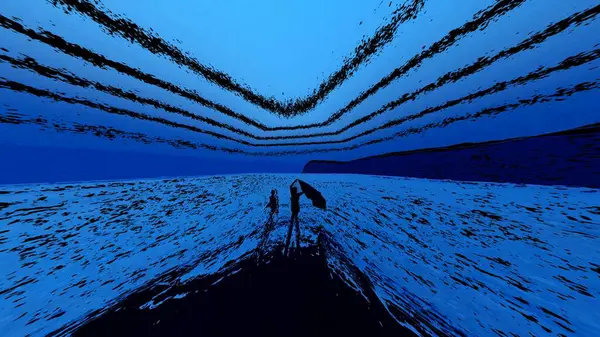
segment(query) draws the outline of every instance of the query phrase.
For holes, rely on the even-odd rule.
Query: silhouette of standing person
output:
[[[300,204],[299,202],[300,196],[304,194],[304,193],[298,191],[297,187],[294,185],[296,181],[290,185],[291,207],[291,218],[288,230],[284,255],[289,255],[289,249],[293,228],[295,222],[296,229],[296,249],[300,248],[300,234],[298,214],[300,210]]]
[[[265,227],[259,247],[259,251],[263,251],[268,241],[269,236],[272,231],[274,227],[275,220],[275,216],[279,213],[279,201],[277,191],[273,189],[269,198],[269,201],[264,209],[270,209],[269,217],[265,225]]]
[[[278,192],[274,189],[273,189],[269,198],[269,201],[266,207],[266,208],[270,208],[270,211],[269,218],[268,222],[272,223],[274,220],[274,216],[278,214],[279,210],[279,201],[277,193]]]

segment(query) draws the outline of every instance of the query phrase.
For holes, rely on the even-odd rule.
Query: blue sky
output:
[[[393,12],[404,1],[299,1],[177,1],[155,0],[142,2],[134,1],[103,0],[99,8],[116,16],[127,18],[144,28],[149,29],[201,62],[229,75],[238,82],[265,96],[283,100],[307,96],[354,54],[355,47],[389,21]],[[284,118],[253,104],[162,56],[153,54],[137,44],[107,33],[99,24],[76,12],[67,13],[44,0],[25,0],[0,2],[0,15],[17,19],[28,28],[46,30],[113,60],[123,63],[180,87],[194,90],[204,97],[269,126],[289,126],[321,122],[418,53],[493,4],[494,0],[471,0],[465,1],[427,0],[416,18],[399,25],[393,39],[313,109],[295,118]],[[143,153],[151,155],[195,157],[200,162],[214,166],[213,173],[221,173],[233,161],[240,172],[256,170],[276,160],[283,171],[301,170],[303,164],[310,159],[348,160],[374,154],[540,134],[600,122],[598,91],[592,90],[573,95],[564,100],[523,107],[494,116],[468,120],[352,150],[277,156],[249,156],[202,149],[181,149],[162,143],[117,138],[107,139],[68,132],[58,132],[35,125],[0,124],[0,139],[5,157],[40,147],[64,157],[60,165],[67,166],[78,159],[65,154],[64,149],[99,150],[103,153]],[[597,1],[527,0],[524,4],[488,24],[486,28],[469,34],[447,50],[429,59],[358,105],[337,121],[323,128],[287,131],[263,131],[178,95],[107,68],[99,68],[0,26],[0,54],[15,58],[30,57],[43,65],[64,70],[86,79],[130,91],[261,136],[284,136],[336,130],[378,109],[385,104],[434,81],[443,75],[515,45],[554,22],[597,5]],[[0,114],[17,113],[29,118],[43,117],[50,122],[104,126],[161,139],[176,139],[252,152],[275,152],[285,150],[333,149],[392,135],[403,130],[525,99],[537,94],[553,94],[557,89],[600,79],[600,61],[595,60],[568,70],[555,72],[544,78],[455,106],[393,128],[378,131],[345,144],[262,147],[256,148],[202,134],[123,116],[116,116],[97,109],[37,97],[0,88]],[[534,48],[503,59],[464,79],[440,87],[337,136],[309,138],[314,141],[343,139],[402,117],[531,72],[541,67],[553,66],[570,56],[599,48],[600,19],[594,18],[551,37]],[[258,143],[271,143],[276,141],[256,141],[227,130],[88,88],[76,87],[0,61],[0,77],[34,87],[153,116]],[[18,165],[3,173],[5,181],[20,181]]]

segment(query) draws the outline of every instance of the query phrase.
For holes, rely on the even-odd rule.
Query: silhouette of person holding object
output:
[[[298,192],[298,188],[294,185],[297,180],[290,185],[291,207],[291,218],[288,230],[284,255],[289,255],[289,250],[290,244],[294,223],[296,227],[296,249],[300,248],[300,234],[298,214],[300,210],[300,202],[299,204],[300,197],[305,193],[301,192]]]
[[[265,209],[270,209],[269,217],[265,225],[265,229],[262,236],[262,239],[259,245],[259,251],[263,251],[268,241],[269,236],[274,227],[275,220],[275,216],[279,213],[279,201],[277,191],[273,189],[269,198],[269,201],[265,207]]]

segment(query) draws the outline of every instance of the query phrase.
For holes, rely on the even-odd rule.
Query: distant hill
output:
[[[348,173],[396,176],[436,179],[447,179],[465,181],[505,182],[546,185],[561,185],[600,188],[600,123],[570,130],[537,136],[479,143],[467,143],[446,147],[393,153],[363,158],[347,162],[315,160],[307,162],[302,173]]]

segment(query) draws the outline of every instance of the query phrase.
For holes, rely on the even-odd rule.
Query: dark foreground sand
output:
[[[260,336],[339,336],[343,335],[382,336],[415,336],[412,332],[402,327],[392,318],[373,294],[368,294],[369,302],[328,269],[324,251],[316,246],[303,249],[289,258],[282,257],[280,248],[258,263],[252,256],[229,268],[240,272],[224,277],[220,274],[197,279],[181,286],[168,289],[160,286],[142,290],[131,295],[99,317],[84,324],[75,331],[75,336],[230,336],[237,335]],[[154,309],[144,308],[144,304],[158,296],[170,298]]]

